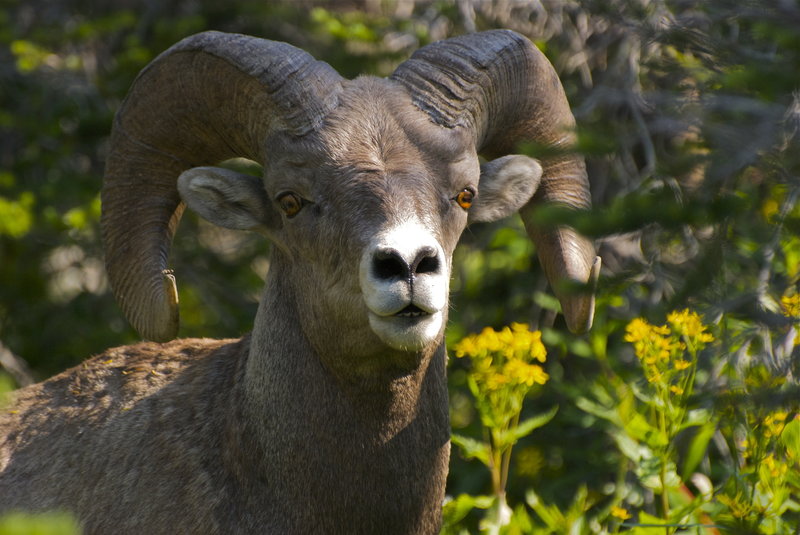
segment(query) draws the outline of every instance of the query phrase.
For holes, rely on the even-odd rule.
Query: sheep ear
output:
[[[487,222],[499,220],[516,212],[530,200],[538,187],[542,173],[542,168],[536,160],[523,155],[508,155],[483,164],[481,170],[478,195],[469,212],[469,222]]]
[[[249,230],[265,232],[280,227],[280,218],[273,208],[260,178],[217,167],[197,167],[185,171],[179,176],[177,186],[182,199],[189,208],[208,221],[222,227],[240,230]]]

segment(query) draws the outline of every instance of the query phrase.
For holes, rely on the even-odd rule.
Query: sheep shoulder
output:
[[[163,344],[145,342],[108,350],[46,381],[12,392],[0,411],[0,509],[64,509],[79,512],[127,509],[103,500],[125,500],[173,504],[160,509],[160,515],[186,515],[189,504],[212,503],[219,500],[215,464],[209,457],[224,448],[226,422],[231,421],[231,397],[248,356],[249,336],[238,340],[183,339]],[[192,489],[193,496],[177,493],[170,482],[178,483],[182,489]],[[123,528],[126,518],[108,518],[104,520]],[[165,471],[174,477],[164,478]]]

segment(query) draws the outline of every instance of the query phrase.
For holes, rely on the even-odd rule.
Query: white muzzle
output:
[[[414,351],[419,350],[435,340],[441,334],[444,320],[444,309],[447,305],[449,274],[449,266],[441,246],[432,233],[416,220],[410,220],[380,232],[367,247],[361,260],[359,273],[361,288],[368,311],[371,328],[383,342],[394,349]]]

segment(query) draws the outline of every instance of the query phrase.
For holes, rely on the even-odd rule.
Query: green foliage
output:
[[[574,401],[581,410],[608,423],[608,431],[620,455],[619,471],[625,482],[610,500],[591,496],[582,485],[568,507],[546,502],[531,488],[525,494],[530,511],[521,506],[502,515],[497,512],[505,503],[505,494],[496,492],[488,506],[484,496],[461,495],[444,509],[448,533],[465,529],[470,506],[487,510],[479,530],[491,533],[615,533],[623,527],[636,534],[665,533],[688,533],[692,529],[723,529],[738,533],[788,534],[800,526],[800,405],[796,398],[783,409],[744,402],[732,412],[723,404],[702,407],[707,398],[723,398],[729,393],[709,390],[710,377],[702,371],[700,355],[709,358],[714,366],[725,359],[724,346],[716,342],[697,314],[686,310],[669,314],[665,325],[652,325],[638,317],[626,327],[625,341],[632,344],[640,372],[626,381],[614,373],[595,383],[592,391]],[[466,458],[476,458],[493,471],[494,431],[488,443],[455,435],[452,440]],[[734,380],[743,377],[745,387],[779,386],[785,381],[758,365],[741,375],[736,369],[725,372]],[[715,437],[738,454],[719,457],[711,441]],[[554,411],[517,434],[520,439],[553,418]],[[469,341],[456,346],[456,351],[472,350],[481,344]],[[795,313],[795,299],[783,299],[785,313]],[[502,368],[502,362],[487,365]],[[652,503],[642,498],[651,494]],[[695,393],[707,388],[704,396]],[[491,369],[480,372],[490,376]]]
[[[18,200],[9,200],[0,196],[0,235],[4,234],[12,238],[20,238],[29,232],[33,224],[33,219],[32,210],[35,199],[34,195],[29,192],[23,192],[20,196]]]
[[[23,513],[10,513],[0,516],[0,535],[78,535],[82,532],[78,524],[71,515],[62,513],[29,514]]]

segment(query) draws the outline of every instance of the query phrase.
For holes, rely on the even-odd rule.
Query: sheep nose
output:
[[[440,269],[440,260],[436,251],[433,247],[425,246],[420,248],[414,253],[406,256],[394,248],[387,247],[376,250],[373,256],[372,268],[374,276],[378,279],[387,281],[394,280],[405,280],[412,282],[416,276],[424,274],[437,274]]]

